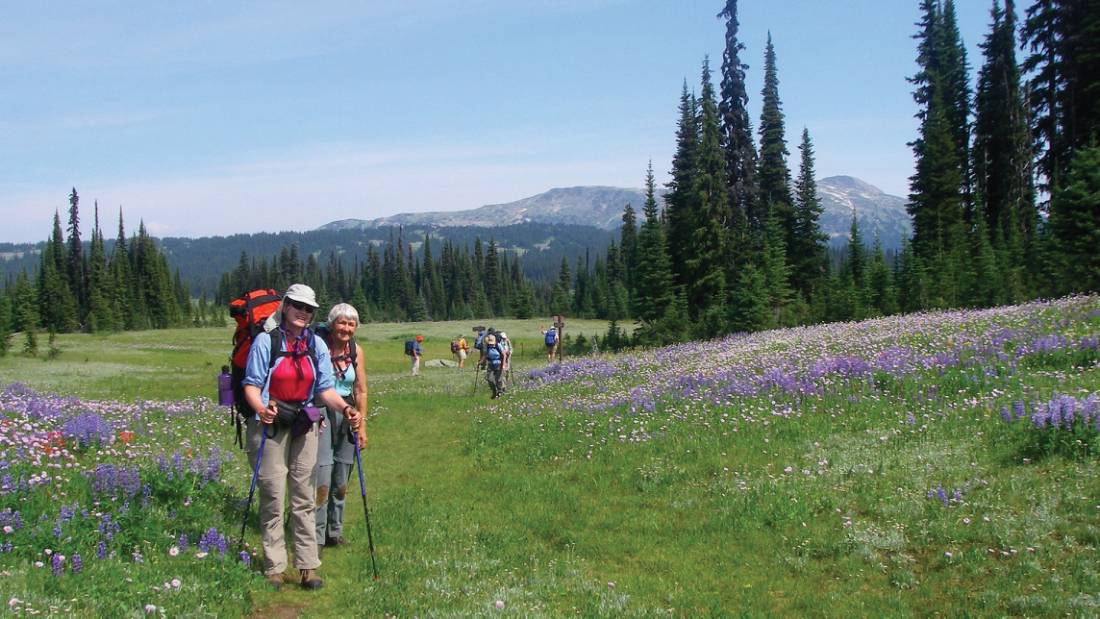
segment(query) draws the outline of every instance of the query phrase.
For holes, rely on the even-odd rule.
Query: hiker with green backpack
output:
[[[324,584],[317,574],[320,562],[316,535],[314,469],[316,464],[321,413],[313,404],[315,400],[342,412],[344,418],[357,433],[363,419],[362,412],[346,403],[334,388],[334,374],[328,344],[309,328],[318,305],[314,291],[306,285],[294,284],[287,289],[276,310],[265,322],[262,330],[251,341],[242,389],[249,415],[246,419],[246,443],[260,493],[260,522],[265,578],[278,589],[283,583],[288,560],[283,520],[284,501],[289,494],[290,522],[294,532],[294,563],[300,574],[301,585],[308,589],[318,589]]]
[[[315,473],[316,499],[316,533],[318,546],[335,547],[345,545],[342,523],[348,482],[352,465],[355,461],[355,441],[362,450],[367,444],[366,424],[368,393],[363,350],[354,337],[359,324],[359,313],[348,303],[339,303],[331,308],[326,321],[314,329],[328,346],[334,373],[334,387],[345,403],[357,409],[363,420],[355,431],[337,408],[326,406],[326,419],[320,432]]]

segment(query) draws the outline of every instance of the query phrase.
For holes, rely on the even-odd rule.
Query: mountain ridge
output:
[[[390,226],[427,225],[454,227],[468,226],[491,227],[530,223],[586,225],[612,231],[619,227],[623,210],[627,204],[632,204],[639,215],[645,199],[644,189],[596,185],[553,188],[512,202],[486,205],[472,209],[415,213],[403,213],[372,219],[347,219],[326,223],[317,230],[367,229]],[[911,233],[911,221],[905,209],[905,199],[889,194],[854,176],[838,175],[817,180],[818,194],[824,209],[819,223],[832,245],[842,245],[847,242],[853,211],[856,216],[865,239],[871,242],[877,237],[885,249],[898,249]],[[664,191],[659,189],[658,198],[663,197]]]

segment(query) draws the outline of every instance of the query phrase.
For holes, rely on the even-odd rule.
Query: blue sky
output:
[[[310,229],[339,218],[370,218],[402,212],[465,209],[515,200],[563,185],[641,186],[650,158],[660,183],[668,178],[682,81],[698,91],[702,59],[708,53],[718,82],[725,24],[714,17],[724,3],[692,0],[524,0],[289,2],[102,2],[18,3],[6,8],[0,38],[0,241],[35,241],[47,238],[54,209],[65,213],[70,188],[79,190],[85,239],[96,200],[108,235],[113,237],[120,205],[132,230],[140,219],[157,236],[191,236]],[[793,172],[797,167],[797,142],[804,125],[816,143],[818,176],[851,174],[896,195],[906,195],[916,126],[908,76],[915,72],[913,35],[918,17],[918,0],[741,0],[740,18],[752,118],[758,124],[764,45],[769,29],[775,46]],[[981,64],[978,46],[989,25],[989,2],[957,0],[960,25],[973,68]]]

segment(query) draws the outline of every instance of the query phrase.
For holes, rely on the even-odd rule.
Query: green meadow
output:
[[[14,550],[0,554],[0,600],[24,615],[332,617],[357,616],[1096,616],[1100,611],[1100,487],[1095,428],[1081,420],[1100,388],[1100,357],[1093,342],[1100,331],[1100,300],[1081,298],[999,311],[927,315],[788,330],[622,355],[566,359],[566,369],[547,371],[538,320],[481,322],[507,331],[517,346],[514,386],[493,404],[471,361],[465,369],[426,367],[412,378],[402,341],[425,334],[425,360],[450,359],[449,341],[475,323],[369,324],[360,328],[370,387],[369,447],[362,453],[379,577],[373,580],[360,490],[349,491],[345,521],[351,545],[323,551],[322,591],[270,590],[257,571],[232,559],[250,472],[223,413],[209,405],[195,416],[155,410],[128,448],[145,441],[148,456],[186,444],[189,453],[219,447],[226,462],[220,483],[179,489],[156,481],[148,515],[118,532],[143,550],[141,561],[125,552],[95,560],[93,524],[67,543],[86,546],[82,571],[51,574],[48,555],[37,568],[31,546],[48,544],[61,490],[44,486],[0,498],[0,508],[22,508],[26,522]],[[137,402],[212,398],[230,330],[188,329],[98,336],[58,335],[55,358],[0,358],[0,388],[20,382],[39,392],[130,406]],[[233,550],[221,561],[168,556],[179,530],[206,530],[204,519],[229,537]],[[1073,398],[1077,424],[1064,431],[1038,431],[1030,416],[1062,406],[1057,398]],[[73,458],[110,462],[128,457],[100,445],[73,451]],[[603,321],[570,321],[568,334],[603,335]],[[254,502],[245,541],[258,546]],[[188,514],[160,504],[186,495]]]

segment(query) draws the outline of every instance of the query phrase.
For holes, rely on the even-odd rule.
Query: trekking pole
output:
[[[355,436],[354,444],[355,448],[355,457],[364,510],[365,517],[368,536],[368,543],[371,559],[373,576],[374,580],[379,580],[375,559],[375,552],[372,535],[372,530],[370,521],[363,474],[358,436]]]
[[[266,428],[261,425],[261,439],[253,469],[248,498],[244,512],[238,547],[238,551],[243,550],[245,530],[252,500],[257,485],[258,473],[262,459],[264,448],[267,438]]]
[[[476,395],[476,390],[478,382],[478,378],[480,370],[480,364],[475,367],[475,377],[473,385],[472,395]]]

